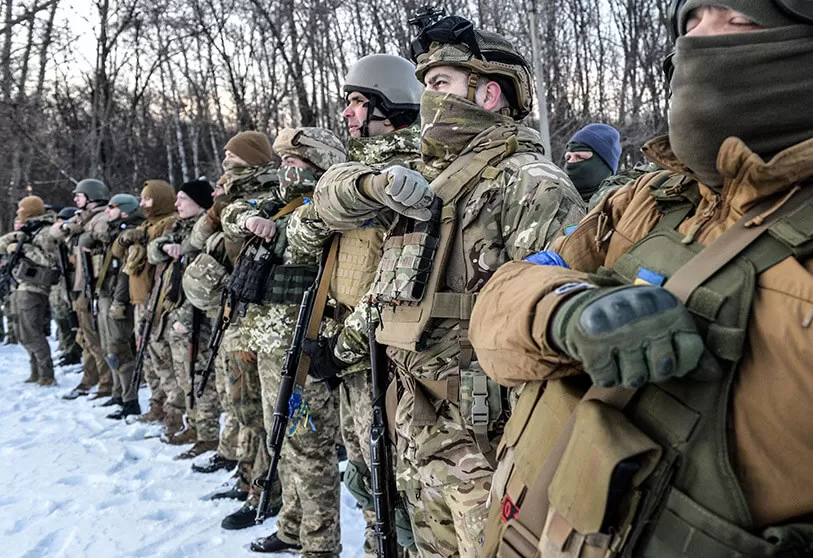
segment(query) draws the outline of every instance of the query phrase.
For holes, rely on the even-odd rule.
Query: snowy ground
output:
[[[29,372],[27,356],[22,346],[0,346],[0,539],[0,556],[28,558],[211,557],[260,556],[247,550],[250,540],[273,533],[274,519],[260,526],[240,531],[221,530],[220,519],[239,508],[241,503],[227,500],[215,502],[200,499],[228,481],[230,474],[223,471],[207,475],[191,472],[189,461],[173,461],[172,457],[186,448],[163,444],[157,439],[144,439],[145,434],[154,433],[157,427],[137,423],[130,425],[104,418],[111,409],[94,407],[98,402],[86,398],[66,402],[59,397],[78,384],[80,376],[65,369],[57,369],[58,388],[45,388],[23,382]],[[363,521],[351,495],[342,491],[342,557],[362,556]],[[142,388],[140,395],[142,408],[147,409],[148,391]]]

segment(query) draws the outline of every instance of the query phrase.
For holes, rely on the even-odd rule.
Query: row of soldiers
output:
[[[614,171],[612,133],[592,126],[573,137],[566,173],[546,157],[540,135],[520,123],[533,109],[530,66],[507,39],[453,15],[426,26],[412,45],[413,61],[382,54],[364,57],[351,68],[344,85],[349,140],[346,145],[322,128],[283,129],[272,144],[262,132],[242,132],[226,143],[222,195],[205,211],[203,187],[181,186],[173,213],[171,186],[148,180],[139,202],[146,222],[110,238],[94,233],[86,206],[77,248],[96,255],[105,281],[111,268],[130,278],[129,299],[122,307],[157,323],[137,343],[150,348],[144,371],[151,389],[149,420],[163,420],[168,440],[195,441],[190,453],[217,448],[207,468],[238,466],[238,483],[227,495],[247,499],[242,508],[224,520],[226,529],[251,525],[261,494],[250,482],[279,460],[279,493],[266,489],[279,506],[276,532],[251,543],[256,552],[300,551],[303,556],[339,556],[337,439],[340,432],[349,453],[344,482],[364,508],[367,555],[392,556],[376,486],[381,464],[368,443],[377,405],[386,397],[386,420],[395,449],[395,477],[400,504],[399,541],[422,556],[809,556],[813,551],[813,503],[808,470],[813,444],[806,412],[810,398],[813,217],[812,113],[806,108],[813,41],[813,15],[787,0],[675,1],[669,20],[678,43],[667,67],[673,93],[669,135],[649,142],[643,150],[658,168],[598,197],[587,214],[594,176],[577,189],[578,163],[599,159]],[[215,374],[220,388],[204,392],[195,409],[183,401],[191,386],[185,347],[194,332],[201,340],[196,367],[207,369],[207,338],[223,339]],[[220,434],[201,410],[216,407],[236,418],[240,450],[229,444],[230,419]],[[123,387],[132,355],[123,350],[113,359],[100,350],[96,372],[107,365]],[[387,396],[372,387],[380,347],[386,349]],[[82,332],[92,327],[93,302],[77,304]],[[275,442],[283,414],[291,427],[281,450]],[[304,321],[301,309],[315,290],[317,297]],[[70,222],[50,230],[71,239]],[[308,328],[301,356],[290,351]],[[294,396],[276,403],[295,381]],[[743,113],[726,112],[729,101]]]

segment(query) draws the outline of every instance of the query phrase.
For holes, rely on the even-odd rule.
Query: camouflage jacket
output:
[[[137,213],[126,218],[109,224],[108,230],[103,233],[96,233],[95,238],[103,244],[104,255],[103,264],[100,272],[101,284],[98,294],[99,298],[108,298],[126,304],[130,304],[129,276],[123,273],[123,261],[115,254],[114,244],[119,235],[129,229],[135,228],[143,223],[144,217]]]
[[[598,205],[608,194],[617,190],[626,185],[631,183],[644,174],[661,170],[661,167],[655,163],[642,162],[637,164],[632,168],[621,172],[607,178],[600,183],[597,190],[591,197],[588,204],[588,212]]]
[[[229,192],[232,197],[239,197],[223,209],[221,216],[221,223],[226,240],[232,242],[244,242],[254,235],[244,226],[250,217],[269,217],[284,204],[307,192],[296,188],[282,189],[278,179],[251,183],[242,185],[240,192]],[[297,307],[275,304],[249,304],[245,315],[229,329],[224,339],[227,351],[256,351],[260,349],[266,352],[283,351],[288,348],[280,345],[281,336],[275,333],[280,324],[289,322],[296,317]],[[287,250],[287,226],[291,215],[286,215],[275,220],[276,231],[272,241],[273,251],[285,264],[294,263],[315,263],[318,254],[302,255],[301,259],[295,260]]]
[[[543,156],[540,138],[533,130],[514,124],[486,128],[460,152],[460,156],[494,143],[495,136],[516,145],[514,153],[494,164],[496,171],[484,176],[459,201],[457,207],[458,223],[444,281],[446,291],[458,293],[476,293],[502,264],[545,248],[569,225],[577,223],[584,214],[584,203],[565,173]],[[436,486],[452,483],[463,483],[492,473],[489,463],[479,451],[467,429],[458,405],[439,404],[433,424],[413,424],[415,379],[442,380],[458,375],[460,321],[453,319],[435,319],[426,328],[425,349],[419,353],[389,346],[387,353],[397,369],[405,387],[395,412],[398,452],[408,466],[398,467],[398,486],[403,489],[420,485]],[[335,353],[340,360],[352,364],[365,357],[367,349],[367,309],[360,305],[347,320]],[[354,181],[333,186],[340,188],[329,199],[342,200],[324,214],[340,215],[346,207],[352,219],[363,218],[367,209],[353,204],[361,195]],[[440,187],[439,180],[432,182],[433,189]],[[331,227],[337,223],[325,219]]]
[[[156,238],[147,245],[147,254],[148,262],[159,269],[163,269],[164,281],[162,293],[158,294],[162,300],[157,318],[162,319],[166,313],[166,321],[170,326],[176,322],[180,322],[187,328],[191,327],[192,317],[192,307],[184,297],[181,279],[186,266],[192,261],[199,251],[190,244],[190,237],[193,227],[200,217],[205,219],[205,215],[184,219],[178,219],[167,234]],[[163,247],[169,244],[179,244],[183,247],[181,259],[175,261],[163,251]]]
[[[47,268],[51,268],[57,264],[56,249],[56,241],[49,232],[48,227],[54,223],[53,217],[46,215],[30,221],[42,224],[34,233],[24,233],[20,231],[11,232],[0,237],[0,254],[6,257],[9,247],[16,248],[18,242],[23,238],[21,257],[29,260],[33,264]],[[29,291],[49,295],[50,287],[32,284],[21,280],[16,289],[20,291]]]
[[[80,250],[84,247],[90,249],[92,253],[98,256],[102,250],[102,245],[100,241],[101,236],[107,233],[108,227],[107,217],[104,211],[105,205],[97,205],[94,201],[87,207],[78,212],[60,226],[52,226],[50,232],[54,239],[60,242],[64,242],[73,248],[74,261],[77,271],[74,275],[73,291],[80,292],[84,289],[84,276],[81,270]],[[94,274],[97,275],[101,265],[101,257],[95,257],[94,262]]]
[[[355,182],[360,176],[392,166],[404,164],[419,157],[420,147],[419,127],[414,126],[383,135],[369,138],[351,138],[348,144],[351,164],[334,165],[321,177],[317,188],[352,188],[346,182]],[[319,203],[310,203],[301,207],[292,215],[288,228],[289,250],[294,258],[303,259],[308,254],[319,254],[329,236],[334,232],[319,216]],[[365,357],[344,371],[346,374],[369,368],[369,359]],[[382,237],[386,230],[381,219],[370,219],[368,223],[362,226],[377,228]],[[340,331],[338,343],[345,344],[341,339],[344,333]],[[335,181],[345,182],[344,186],[336,185]],[[340,239],[339,252],[342,247]]]

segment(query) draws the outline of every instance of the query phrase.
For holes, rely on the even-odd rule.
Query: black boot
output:
[[[248,492],[241,490],[235,486],[234,486],[225,490],[216,492],[206,498],[206,499],[210,500],[233,499],[240,501],[246,501],[248,497]]]
[[[132,401],[124,402],[121,409],[107,416],[107,418],[115,420],[121,420],[128,416],[133,415],[140,415],[141,411],[140,406],[137,400]]]
[[[278,537],[276,532],[270,536],[257,539],[251,542],[250,547],[250,551],[261,553],[271,553],[295,550],[301,550],[301,546],[297,544],[291,544],[283,542]]]
[[[123,400],[119,397],[112,397],[98,406],[101,407],[107,407],[116,405],[121,406],[123,405]]]
[[[239,530],[251,527],[255,525],[255,520],[257,511],[257,507],[246,502],[240,509],[224,518],[221,523],[221,528],[228,530]]]
[[[212,456],[207,461],[202,464],[195,464],[193,463],[191,467],[193,471],[201,473],[212,473],[222,469],[231,470],[235,468],[238,462],[234,460],[227,459],[219,454],[216,453]]]

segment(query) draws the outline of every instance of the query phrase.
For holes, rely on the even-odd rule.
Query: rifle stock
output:
[[[227,330],[231,322],[232,302],[232,298],[228,290],[225,287],[222,292],[220,305],[219,309],[208,345],[209,351],[209,356],[205,367],[201,375],[201,380],[197,389],[196,394],[198,398],[202,396],[210,376],[213,371],[225,331]]]
[[[70,269],[69,264],[69,260],[67,248],[64,244],[60,243],[58,246],[58,263],[63,284],[67,295],[70,308],[68,317],[70,328],[75,331],[79,326],[78,317],[73,307],[74,298],[72,294],[72,288],[69,279],[69,273]]]
[[[26,239],[26,234],[20,230],[20,238],[14,251],[10,258],[5,262],[0,271],[0,298],[5,298],[10,295],[12,289],[17,286],[17,282],[14,278],[12,274],[13,269],[16,265],[22,255],[23,246]]]
[[[84,283],[84,291],[88,302],[91,315],[91,324],[94,332],[98,330],[97,318],[98,316],[98,304],[96,299],[95,284],[96,283],[93,272],[92,256],[90,252],[80,249],[80,255],[82,264]]]
[[[141,325],[139,336],[138,350],[136,355],[134,371],[130,387],[137,391],[141,381],[145,356],[154,320],[157,311],[158,301],[161,299],[160,294],[163,289],[165,269],[162,269],[157,283],[150,295],[148,303],[148,311]]]
[[[192,313],[191,328],[188,345],[188,371],[190,383],[190,389],[188,394],[190,409],[194,409],[195,403],[195,389],[196,363],[199,353],[200,333],[202,317],[199,309],[193,306]]]

